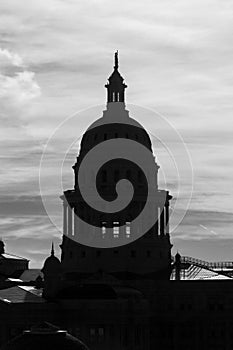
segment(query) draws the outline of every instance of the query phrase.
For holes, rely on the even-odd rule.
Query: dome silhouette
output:
[[[103,114],[103,116],[90,125],[82,138],[80,150],[80,157],[84,156],[89,150],[101,142],[104,141],[115,138],[124,138],[133,140],[142,144],[152,152],[151,141],[148,134],[141,124],[129,116],[129,112],[125,108],[125,90],[128,86],[124,83],[124,79],[119,72],[118,51],[115,54],[115,63],[113,72],[108,79],[108,82],[105,86],[107,90],[107,107]]]
[[[143,145],[152,152],[152,147],[150,138],[147,132],[139,122],[129,116],[127,111],[123,102],[117,102],[113,103],[108,103],[107,108],[103,113],[103,116],[92,123],[84,134],[81,141],[80,148],[80,156],[84,155],[92,148],[101,142],[112,139],[120,138],[129,139],[138,142]]]
[[[51,255],[47,258],[46,259],[44,263],[43,267],[41,271],[44,273],[48,273],[46,272],[53,273],[60,272],[61,268],[61,264],[60,260],[56,257],[55,258],[54,252],[53,243],[52,246]]]

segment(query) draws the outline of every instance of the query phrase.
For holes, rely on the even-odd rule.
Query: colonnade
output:
[[[63,234],[69,236],[74,236],[78,231],[79,230],[83,228],[77,226],[79,221],[77,215],[75,215],[74,210],[67,202],[63,202]],[[157,220],[154,226],[155,226],[155,234],[158,235],[164,235],[169,234],[169,207],[170,206],[166,205],[162,208],[158,208]],[[130,236],[130,222],[126,222],[126,235]],[[103,226],[100,230],[100,233],[102,230],[102,234],[107,231],[102,229],[105,227],[105,223],[103,221]],[[113,225],[113,235],[114,233],[114,228],[118,227],[119,223],[115,222],[115,225]],[[119,233],[123,233],[120,227],[119,229]],[[117,230],[115,228],[115,235],[113,236],[117,236],[116,233]]]

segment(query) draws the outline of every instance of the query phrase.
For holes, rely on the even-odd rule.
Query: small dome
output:
[[[51,271],[59,271],[61,268],[61,263],[58,258],[54,256],[51,256],[49,257],[45,260],[44,265],[41,271],[44,273],[44,272]]]
[[[62,349],[71,350],[88,350],[87,346],[78,339],[74,337],[65,331],[58,328],[46,322],[40,325],[32,327],[31,330],[24,331],[22,335],[16,337],[0,349],[3,350],[22,350],[31,349],[35,350],[48,349],[64,350]]]
[[[44,273],[49,272],[60,272],[61,268],[61,264],[60,260],[56,257],[54,255],[54,249],[52,244],[52,247],[51,254],[45,261],[43,267],[41,271]]]

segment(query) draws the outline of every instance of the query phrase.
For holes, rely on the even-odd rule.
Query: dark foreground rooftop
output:
[[[45,322],[44,324],[38,325],[27,331],[24,331],[22,335],[16,337],[0,349],[3,350],[27,350],[31,349],[36,350],[49,350],[53,349],[60,350],[88,350],[87,346],[78,339],[72,336],[64,330],[60,330],[60,329],[50,324]]]

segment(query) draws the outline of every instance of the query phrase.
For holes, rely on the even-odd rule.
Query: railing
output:
[[[232,268],[233,270],[233,261],[214,262],[209,262],[191,257],[183,256],[181,258],[181,263],[187,263],[195,265],[200,267],[212,269],[223,268]]]
[[[189,279],[193,278],[198,274],[202,267],[203,268],[204,268],[211,271],[217,272],[216,269],[220,269],[222,270],[226,268],[230,270],[231,268],[233,271],[233,261],[213,262],[208,262],[203,260],[185,256],[181,256],[180,259],[180,265],[181,263],[180,270],[181,268],[180,273],[181,279]],[[172,257],[173,265],[173,270],[171,275],[171,279],[175,279],[175,259],[176,258]],[[220,273],[228,276],[229,277],[233,277],[233,272],[229,271],[217,271]],[[184,265],[187,264],[186,266]]]
[[[191,278],[195,278],[201,269],[201,267],[199,266],[194,265],[190,265],[190,268],[187,270],[186,274],[186,278],[191,279]]]

